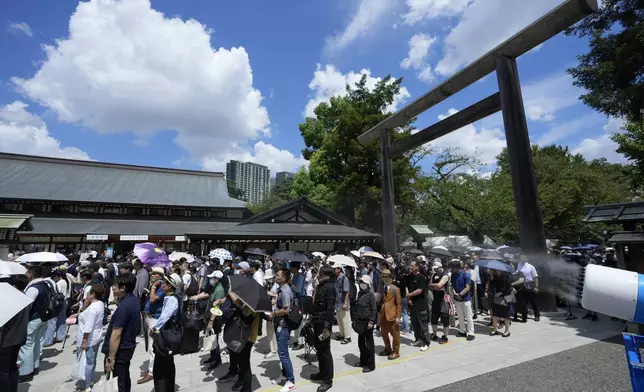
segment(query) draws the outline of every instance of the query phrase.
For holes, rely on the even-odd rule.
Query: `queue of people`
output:
[[[64,340],[60,320],[62,315],[76,324],[77,359],[84,358],[86,374],[78,384],[78,391],[91,388],[97,362],[102,362],[104,371],[117,377],[119,392],[131,391],[130,366],[140,335],[151,341],[146,345],[148,361],[137,384],[153,383],[156,391],[173,392],[176,378],[175,355],[183,353],[188,337],[184,323],[188,313],[199,315],[200,322],[195,322],[197,341],[200,332],[213,337],[204,363],[209,371],[219,370],[228,359],[227,371],[215,381],[221,383],[233,382],[232,391],[250,391],[252,382],[251,353],[259,338],[265,335],[268,345],[263,360],[279,359],[281,371],[271,380],[283,392],[293,391],[298,383],[290,353],[312,345],[317,356],[319,371],[309,378],[319,383],[318,392],[324,392],[332,388],[334,371],[331,339],[350,346],[355,332],[360,360],[354,364],[365,373],[376,371],[376,355],[392,360],[400,357],[401,334],[411,333],[413,346],[425,352],[432,342],[447,344],[452,321],[458,319],[458,335],[469,341],[475,340],[474,320],[479,312],[491,312],[491,335],[509,337],[512,318],[526,321],[526,304],[533,307],[535,321],[539,321],[539,310],[534,298],[539,289],[538,273],[523,255],[516,255],[515,274],[478,267],[475,258],[450,259],[381,255],[371,251],[357,256],[352,252],[355,263],[333,262],[334,258],[315,257],[309,262],[261,258],[254,260],[203,258],[192,264],[183,258],[167,268],[147,267],[131,254],[123,263],[108,263],[100,258],[81,265],[74,263],[56,268],[30,266],[22,290],[35,301],[20,321],[24,324],[25,340],[19,345],[20,381],[27,382],[37,376],[43,345]],[[247,277],[263,288],[272,305],[272,312],[254,311],[231,290],[230,276]],[[57,292],[64,308],[42,309],[50,292]],[[379,331],[385,349],[376,353],[374,332]]]

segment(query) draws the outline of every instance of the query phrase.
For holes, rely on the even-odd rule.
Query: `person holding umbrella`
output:
[[[7,279],[9,283],[4,282],[0,283],[0,297],[10,305],[8,309],[4,309],[0,317],[0,391],[7,392],[18,392],[19,377],[20,379],[18,368],[16,365],[21,347],[27,340],[28,327],[33,299],[25,295],[17,289],[17,276],[9,276]],[[2,276],[3,280],[6,278]]]

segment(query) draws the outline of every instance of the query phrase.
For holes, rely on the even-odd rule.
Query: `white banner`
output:
[[[147,241],[148,239],[148,235],[121,235],[120,238],[121,241]]]
[[[185,236],[175,236],[175,242],[185,242],[186,240]]]
[[[108,240],[108,235],[104,235],[88,234],[86,238],[87,241],[103,241]]]

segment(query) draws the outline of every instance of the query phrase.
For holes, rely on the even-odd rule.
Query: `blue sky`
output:
[[[399,109],[558,4],[561,0],[395,0],[259,1],[94,0],[82,2],[67,0],[36,0],[28,2],[4,2],[1,7],[0,52],[4,54],[0,67],[0,151],[146,165],[222,171],[229,158],[267,164],[273,173],[283,170],[293,171],[306,162],[301,158],[302,140],[297,127],[316,104],[344,91],[344,85],[367,73],[371,83],[389,74],[404,78],[404,89],[392,109]],[[559,35],[518,60],[532,143],[559,143],[590,158],[604,157],[612,161],[624,161],[607,135],[618,130],[620,122],[600,115],[578,102],[579,91],[564,72],[587,47],[585,40]],[[463,153],[476,155],[488,171],[493,168],[494,157],[505,144],[501,119],[497,114],[432,143],[435,148],[459,148]],[[421,128],[490,94],[498,88],[493,74],[423,114],[415,125]]]

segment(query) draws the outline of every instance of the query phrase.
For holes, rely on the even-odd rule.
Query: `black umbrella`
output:
[[[415,248],[411,249],[408,250],[404,252],[406,253],[416,255],[423,255],[424,253],[423,251]]]
[[[436,248],[436,247],[431,249],[427,252],[429,253],[441,256],[452,256],[452,253],[448,250],[447,250],[440,248]]]
[[[234,275],[229,276],[230,282],[230,291],[235,295],[247,306],[255,312],[272,312],[272,307],[271,300],[267,293],[266,289],[253,279],[242,275]]]
[[[282,252],[278,252],[271,256],[272,259],[283,261],[298,262],[306,262],[306,263],[310,262],[308,258],[304,255],[300,253],[293,251],[284,251]]]
[[[263,249],[255,248],[251,248],[246,250],[245,249],[244,253],[249,254],[265,256],[267,255],[265,251]]]

